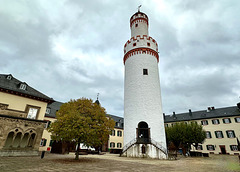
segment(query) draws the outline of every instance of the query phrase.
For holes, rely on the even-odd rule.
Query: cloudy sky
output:
[[[186,112],[190,109],[194,111],[205,109],[209,106],[224,107],[236,105],[240,100],[240,0],[206,0],[202,1],[182,0],[79,0],[0,0],[0,74],[11,74],[18,79],[27,83],[36,89],[58,101],[64,102],[81,97],[87,97],[95,100],[97,93],[100,93],[100,102],[106,109],[108,113],[119,116],[123,116],[124,69],[123,60],[123,46],[130,37],[129,19],[137,10],[137,6],[142,4],[141,11],[147,14],[150,20],[149,33],[158,42],[160,55],[159,67],[163,107],[163,112],[170,115],[173,111],[177,113]]]

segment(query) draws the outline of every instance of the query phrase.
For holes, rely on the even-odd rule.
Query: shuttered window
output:
[[[207,150],[215,150],[215,149],[214,145],[206,145]]]
[[[231,119],[229,118],[224,118],[223,121],[224,124],[228,124],[231,123]]]
[[[215,131],[215,134],[216,138],[223,138],[223,134],[222,131]]]
[[[201,123],[203,125],[208,125],[208,121],[206,120],[202,120]]]
[[[235,132],[232,130],[228,130],[227,132],[226,130],[227,137],[230,138],[235,138]]]
[[[211,133],[210,131],[206,131],[206,138],[209,138],[207,139],[212,138]]]
[[[212,124],[216,125],[220,123],[219,120],[220,119],[213,119],[212,122]]]

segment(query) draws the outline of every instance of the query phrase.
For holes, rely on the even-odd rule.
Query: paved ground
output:
[[[23,172],[21,171],[41,172],[46,171],[53,172],[51,171],[72,172],[78,171],[83,172],[103,172],[137,172],[148,171],[152,172],[157,171],[176,171],[181,172],[185,171],[214,172],[240,171],[240,166],[238,163],[238,156],[220,155],[212,155],[208,158],[201,158],[197,157],[193,158],[189,157],[187,158],[183,157],[177,160],[160,160],[146,159],[130,158],[120,157],[116,154],[94,155],[87,155],[81,156],[79,161],[74,160],[74,154],[66,155],[46,154],[43,160],[39,157],[0,157],[0,172]]]

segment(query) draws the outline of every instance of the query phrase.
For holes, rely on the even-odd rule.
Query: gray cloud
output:
[[[239,56],[240,52],[240,26],[238,17],[240,5],[239,1],[215,0],[200,2],[182,0],[174,1],[114,1],[110,0],[102,1],[98,0],[90,1],[65,0],[51,1],[27,1],[12,1],[0,2],[0,73],[11,73],[17,78],[26,82],[38,90],[59,101],[65,102],[73,98],[88,97],[96,100],[96,94],[100,92],[100,101],[109,114],[123,116],[123,98],[124,66],[122,61],[124,44],[130,37],[129,18],[136,12],[138,4],[142,4],[142,11],[146,13],[150,20],[150,35],[159,43],[160,61],[159,65],[163,106],[164,113],[179,112],[186,112],[190,108],[194,110],[202,110],[209,106],[221,107],[235,105],[239,100],[240,72],[239,68],[240,60]]]

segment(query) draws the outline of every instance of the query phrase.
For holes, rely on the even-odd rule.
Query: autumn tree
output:
[[[52,140],[70,141],[74,141],[77,146],[75,159],[79,159],[79,150],[80,142],[87,146],[96,148],[100,146],[108,141],[109,135],[113,129],[115,124],[114,120],[113,120],[108,117],[106,117],[106,113],[105,109],[98,104],[93,102],[91,99],[83,98],[75,100],[71,100],[68,102],[63,104],[60,108],[56,115],[57,120],[50,126],[49,130],[52,134]]]
[[[185,125],[182,123],[175,123],[174,125],[170,127],[166,127],[165,129],[167,142],[168,143],[168,147],[171,143],[175,146],[176,155],[177,157],[177,151],[179,148],[181,144],[184,139],[184,134],[185,128],[184,130]]]
[[[182,122],[179,122],[170,127],[166,127],[165,132],[166,130],[166,134],[168,145],[172,144],[171,143],[175,146],[176,152],[176,156],[177,154],[177,150],[178,150],[180,146],[184,146],[188,152],[189,149],[190,151],[191,146],[195,146],[193,147],[197,148],[197,146],[205,140],[206,136],[205,132],[202,127],[202,126],[198,124],[195,122],[186,123]]]
[[[204,139],[205,141],[206,136],[206,132],[203,130],[202,125],[200,125],[195,122],[191,122],[186,125],[186,134],[185,141],[183,143],[187,149],[188,150],[192,149],[191,148],[191,145],[195,147],[196,150],[197,148],[199,144],[199,143],[203,143]]]

